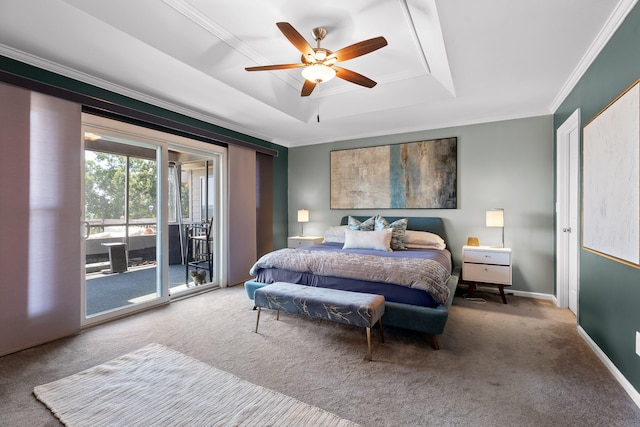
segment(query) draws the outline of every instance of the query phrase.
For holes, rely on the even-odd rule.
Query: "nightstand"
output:
[[[498,287],[503,303],[507,304],[506,298],[504,292],[504,286],[512,286],[512,252],[510,248],[482,246],[468,246],[464,245],[462,251],[462,279],[469,284],[469,295],[471,295],[477,284],[480,283]]]
[[[288,238],[288,248],[298,248],[316,245],[317,244],[322,243],[324,237],[320,236],[293,236]]]

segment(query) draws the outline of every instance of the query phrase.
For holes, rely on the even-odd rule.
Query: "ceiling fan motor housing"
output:
[[[327,32],[326,28],[322,27],[317,27],[312,29],[311,33],[313,37],[317,42],[319,48],[320,41],[324,39],[326,37],[327,33]]]
[[[333,53],[331,50],[323,48],[313,48],[315,55],[302,55],[301,58],[302,62],[306,64],[321,63],[325,63],[325,60]],[[332,65],[332,63],[335,63],[335,60],[331,61],[326,61],[326,65]]]

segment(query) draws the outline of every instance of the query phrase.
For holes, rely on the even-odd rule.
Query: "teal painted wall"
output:
[[[505,208],[505,245],[513,250],[513,290],[548,295],[554,294],[554,243],[553,154],[552,115],[536,117],[480,124],[299,147],[289,148],[289,230],[292,235],[300,233],[300,225],[296,221],[296,210],[305,208],[310,210],[310,222],[303,227],[306,235],[322,235],[329,226],[339,224],[341,217],[348,214],[403,216],[435,216],[444,218],[447,233],[454,262],[460,267],[462,247],[469,236],[478,237],[481,245],[501,245],[501,229],[485,227],[485,211],[494,207]],[[334,150],[400,143],[450,137],[458,137],[458,209],[388,209],[330,210],[330,151]]]
[[[5,57],[0,56],[0,70],[71,91],[131,108],[163,118],[168,119],[265,147],[277,150],[279,155],[274,158],[274,202],[274,222],[273,227],[275,248],[286,247],[288,222],[287,212],[288,162],[288,149],[281,146],[208,123],[140,101],[91,85],[72,79]],[[211,102],[216,102],[214,97]]]
[[[631,384],[640,392],[640,357],[635,354],[635,333],[640,330],[640,269],[611,260],[582,249],[580,256],[579,313],[578,323],[615,365]],[[573,111],[580,107],[582,126],[590,120],[624,90],[640,77],[640,5],[636,5],[623,23],[575,87],[554,114],[554,128],[559,127]]]

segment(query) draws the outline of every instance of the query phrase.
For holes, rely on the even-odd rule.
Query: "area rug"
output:
[[[50,383],[35,387],[33,393],[66,426],[269,426],[358,426],[331,413],[275,391],[256,385],[159,344],[149,344],[143,348],[100,365]]]

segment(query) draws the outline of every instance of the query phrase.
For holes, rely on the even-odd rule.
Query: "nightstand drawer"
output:
[[[481,264],[475,264],[463,263],[463,280],[477,282],[494,283],[498,284],[511,285],[510,267],[508,266]]]
[[[464,250],[463,253],[463,262],[468,263],[485,264],[489,264],[509,266],[510,264],[510,253],[489,251],[475,250]]]
[[[288,238],[288,248],[298,248],[316,245],[323,242],[323,237],[319,236],[295,236]]]

